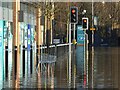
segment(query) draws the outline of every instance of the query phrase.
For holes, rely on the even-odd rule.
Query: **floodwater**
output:
[[[120,74],[119,67],[120,69],[119,63],[120,63],[119,59],[120,61],[120,48],[116,47],[102,47],[100,48],[95,48],[94,57],[94,62],[93,62],[94,64],[93,71],[94,69],[93,74],[93,83],[94,81],[93,86],[96,88],[110,88],[108,89],[112,88],[116,89],[120,88],[120,77],[119,79]]]
[[[120,63],[119,59],[120,55],[120,48],[116,47],[98,47],[94,48],[94,53],[89,52],[88,60],[87,61],[84,61],[84,50],[83,46],[77,46],[76,52],[72,52],[72,65],[71,81],[69,81],[69,77],[68,66],[69,65],[68,60],[68,47],[62,47],[58,48],[57,53],[57,59],[55,63],[39,65],[40,66],[37,70],[36,67],[36,63],[35,52],[33,49],[33,64],[32,71],[31,73],[30,65],[29,60],[30,62],[30,57],[29,53],[26,52],[27,55],[25,61],[25,75],[23,72],[23,67],[22,69],[23,63],[23,59],[21,58],[19,59],[21,60],[17,61],[17,72],[15,76],[14,72],[14,64],[13,62],[9,62],[8,66],[9,66],[8,72],[6,77],[4,72],[2,73],[4,73],[0,80],[4,80],[0,84],[2,88],[76,88],[79,90],[84,90],[81,88],[108,88],[108,90],[115,88],[117,89],[120,88],[120,79],[119,77],[120,73],[119,69],[120,67],[118,64]],[[86,65],[84,64],[88,61],[88,65]],[[22,58],[22,53],[20,53],[20,58],[21,56]]]

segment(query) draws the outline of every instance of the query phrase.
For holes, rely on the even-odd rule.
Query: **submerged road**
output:
[[[45,64],[46,68],[42,65],[40,66],[43,68],[39,68],[37,73],[36,70],[36,66],[35,62],[36,62],[35,57],[33,57],[33,63],[32,72],[31,74],[30,68],[31,68],[29,64],[29,53],[25,58],[25,73],[23,76],[22,61],[22,57],[19,62],[20,63],[17,67],[18,72],[17,73],[15,77],[13,67],[14,64],[11,62],[9,62],[8,77],[0,77],[1,78],[3,78],[3,80],[0,85],[4,88],[77,88],[78,90],[82,90],[82,88],[91,88],[93,85],[93,88],[108,88],[108,90],[118,89],[120,86],[120,77],[119,79],[120,73],[120,69],[119,71],[120,65],[119,66],[120,60],[119,62],[120,54],[120,48],[116,47],[96,47],[94,53],[94,59],[93,57],[94,63],[92,68],[92,58],[91,60],[92,55],[91,51],[89,51],[88,66],[88,76],[87,78],[84,71],[85,71],[84,63],[85,63],[84,59],[83,46],[77,46],[75,53],[75,56],[72,52],[72,71],[71,84],[69,85],[68,81],[69,83],[68,76],[69,78],[68,69],[68,48],[67,46],[65,47],[61,47],[57,48],[58,50],[56,62],[52,64]],[[55,51],[51,49],[51,52]],[[35,54],[34,50],[33,53]],[[11,61],[10,58],[9,61]],[[93,74],[93,79],[92,77]],[[88,79],[88,83],[87,81]],[[92,82],[93,80],[93,84]]]

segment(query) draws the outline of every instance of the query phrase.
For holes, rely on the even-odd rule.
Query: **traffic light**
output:
[[[82,24],[83,30],[88,30],[88,18],[82,18]]]
[[[70,22],[74,24],[78,22],[78,8],[76,7],[71,7],[70,12]]]

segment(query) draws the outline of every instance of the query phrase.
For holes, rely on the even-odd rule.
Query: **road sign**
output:
[[[94,28],[90,28],[90,30],[94,30],[93,31],[97,29]]]
[[[77,25],[77,31],[82,30],[83,30],[82,26],[81,25]]]
[[[94,25],[98,26],[97,25],[97,23],[98,19],[95,15],[94,20]]]
[[[84,33],[83,29],[81,25],[78,25],[77,28],[77,44],[84,45],[84,39],[85,41]]]

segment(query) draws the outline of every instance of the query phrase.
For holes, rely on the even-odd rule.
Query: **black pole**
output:
[[[30,53],[30,71],[32,75],[32,65],[33,67],[32,62],[32,46],[31,44]]]
[[[25,45],[23,45],[23,75],[25,75]]]
[[[37,68],[38,60],[38,46],[37,44],[36,51],[36,66]]]
[[[16,77],[17,69],[17,46],[14,46],[14,71]]]
[[[5,46],[5,76],[8,77],[8,46]]]

